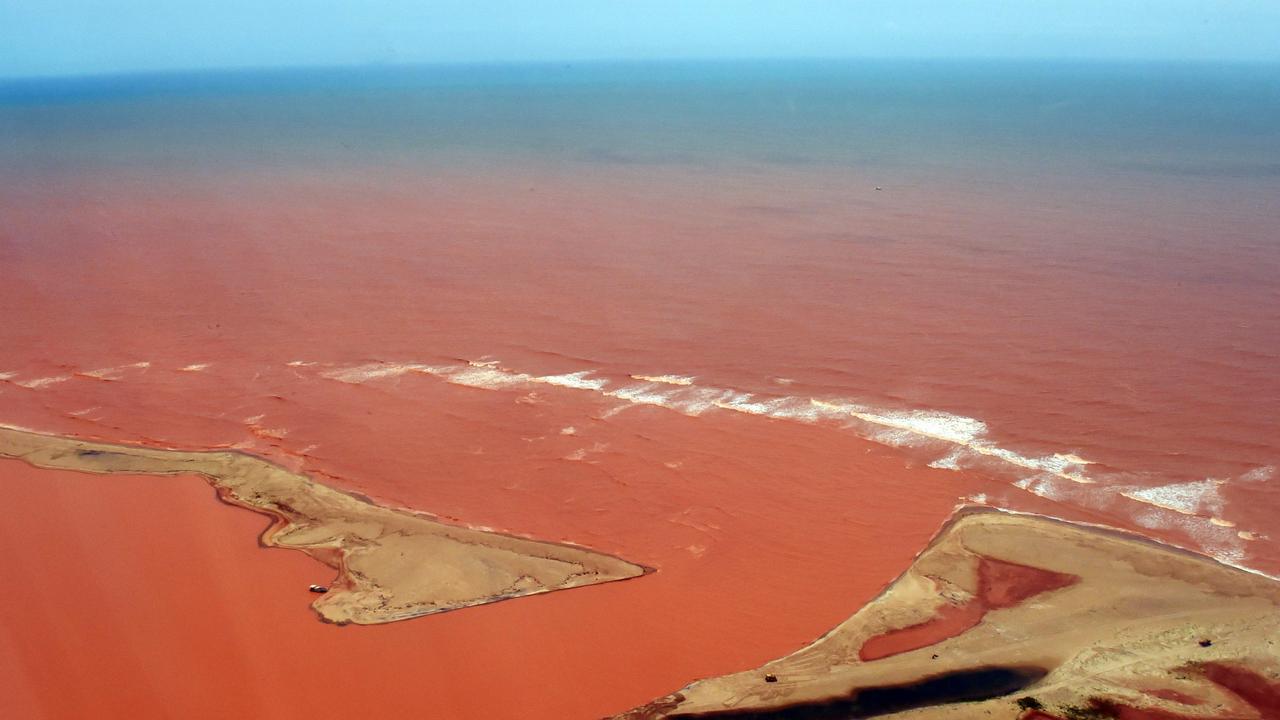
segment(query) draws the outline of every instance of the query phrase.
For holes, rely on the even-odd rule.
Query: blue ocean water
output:
[[[351,163],[430,164],[453,161],[655,164],[703,167],[819,165],[910,169],[1010,169],[1051,165],[1066,171],[1110,171],[1270,180],[1280,177],[1280,66],[1240,64],[882,61],[804,62],[751,62],[550,64],[217,72],[18,81],[0,83],[0,164],[10,172],[22,166]]]

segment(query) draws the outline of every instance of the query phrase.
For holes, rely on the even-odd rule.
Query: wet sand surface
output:
[[[1274,638],[1280,630],[1280,582],[1140,538],[1038,517],[971,509],[958,514],[906,572],[880,596],[809,647],[756,669],[702,681],[619,717],[636,720],[659,718],[865,718],[914,710],[912,717],[982,718],[1061,717],[1118,718],[1161,717],[1272,718],[1280,709],[1280,651]],[[976,608],[976,621],[922,638],[914,630],[934,621],[942,610]],[[885,639],[910,635],[910,641],[888,649]]]

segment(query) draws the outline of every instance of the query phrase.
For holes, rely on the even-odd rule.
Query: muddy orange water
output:
[[[1088,103],[1153,102],[1159,93],[1052,105],[1078,87],[1041,69],[1046,96],[986,127],[951,105],[926,114],[902,96],[858,95],[883,111],[851,118],[776,79],[752,94],[722,89],[728,110],[698,104],[723,77],[632,88],[662,102],[626,104],[626,78],[539,90],[376,87],[340,97],[315,90],[230,89],[20,93],[0,108],[6,126],[0,204],[0,423],[46,432],[179,448],[239,447],[384,503],[538,538],[576,542],[658,569],[635,581],[563,591],[378,627],[334,627],[315,620],[306,586],[331,580],[302,554],[256,546],[266,518],[218,503],[202,479],[75,475],[0,462],[0,549],[10,564],[9,589],[0,595],[0,715],[7,717],[265,717],[594,718],[616,713],[700,678],[748,668],[793,651],[837,624],[904,570],[958,503],[975,502],[1128,528],[1262,572],[1280,573],[1280,496],[1272,479],[1280,456],[1280,272],[1274,168],[1270,105],[1237,116],[1160,114],[1145,106],[1117,116],[1135,126],[1084,137]]]

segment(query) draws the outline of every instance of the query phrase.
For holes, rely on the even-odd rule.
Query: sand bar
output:
[[[271,516],[275,521],[261,536],[262,545],[297,549],[338,570],[338,577],[312,605],[323,620],[334,623],[379,624],[539,593],[632,578],[649,572],[645,567],[581,547],[522,538],[506,534],[451,525],[414,511],[384,507],[319,483],[254,456],[235,451],[183,451],[92,442],[0,427],[0,457],[20,458],[33,466],[98,473],[197,475],[204,477],[224,501]]]
[[[903,576],[852,617],[806,648],[756,669],[695,682],[673,694],[618,716],[620,720],[654,720],[658,718],[865,718],[905,713],[912,717],[969,718],[1176,720],[1183,718],[1280,718],[1280,582],[1128,534],[1038,517],[969,508],[957,514]]]

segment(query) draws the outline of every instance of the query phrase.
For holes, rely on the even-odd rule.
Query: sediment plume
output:
[[[662,718],[806,719],[867,718],[911,711],[913,718],[1188,720],[1192,718],[1280,719],[1280,582],[1133,535],[1040,517],[969,508],[960,511],[907,571],[882,594],[809,647],[756,669],[694,682],[678,692],[617,716],[616,720],[656,720]]]
[[[534,594],[632,578],[649,572],[645,567],[581,547],[535,540],[448,524],[421,513],[385,507],[319,483],[257,457],[231,450],[186,451],[93,442],[0,427],[0,457],[18,458],[38,467],[100,473],[203,476],[226,502],[271,516],[275,521],[261,536],[262,545],[300,550],[337,570],[338,576],[312,606],[323,620],[339,624],[379,624]]]

